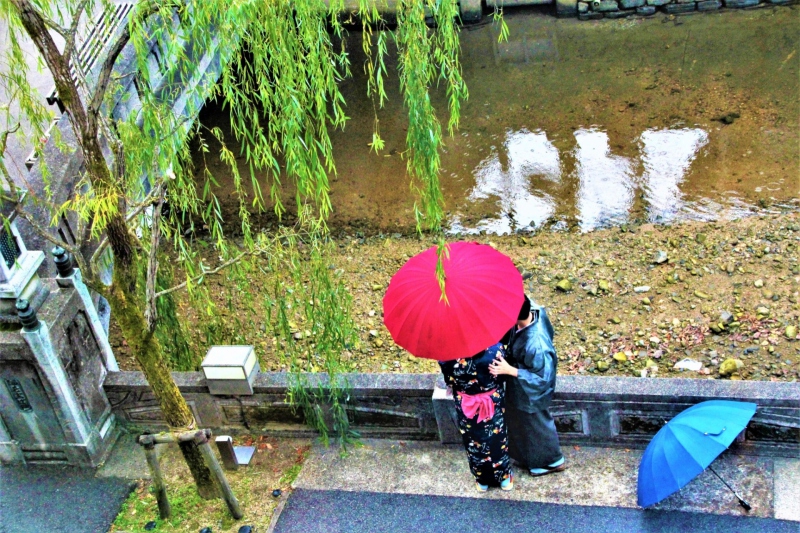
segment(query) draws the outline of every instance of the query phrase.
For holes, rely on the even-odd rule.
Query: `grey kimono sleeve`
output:
[[[553,383],[556,370],[554,363],[554,355],[552,345],[547,338],[542,337],[548,334],[544,323],[538,323],[523,331],[524,338],[518,339],[525,342],[522,346],[514,345],[515,356],[519,363],[517,380],[518,378],[520,386],[525,390],[529,402],[533,403],[553,393]]]

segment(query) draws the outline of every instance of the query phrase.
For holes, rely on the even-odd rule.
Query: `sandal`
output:
[[[567,466],[563,457],[561,459],[544,468],[531,468],[529,471],[532,476],[537,477],[566,470]]]

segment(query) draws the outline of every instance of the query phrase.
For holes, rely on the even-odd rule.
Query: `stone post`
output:
[[[482,0],[460,0],[460,15],[463,23],[472,23],[479,22],[482,17]]]
[[[92,427],[82,409],[59,358],[53,346],[49,330],[46,323],[40,321],[25,299],[17,301],[16,308],[23,327],[21,334],[30,347],[35,358],[40,372],[52,388],[55,396],[55,406],[63,428],[72,434],[74,442],[84,444],[89,454],[93,456],[98,441]]]
[[[442,444],[458,444],[462,443],[462,436],[458,427],[454,402],[451,390],[445,386],[444,382],[440,377],[435,386],[432,398],[434,412],[438,428],[439,439]]]
[[[88,289],[84,283],[79,269],[73,267],[71,255],[59,246],[52,249],[58,273],[57,282],[60,287],[73,287],[79,295],[83,303],[91,327],[102,353],[108,371],[117,372],[119,368],[107,336]]]

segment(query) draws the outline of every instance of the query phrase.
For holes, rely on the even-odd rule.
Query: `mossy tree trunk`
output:
[[[142,309],[137,303],[138,292],[136,287],[137,271],[135,264],[136,255],[132,254],[122,261],[126,256],[117,246],[127,247],[124,239],[112,240],[113,231],[108,231],[109,242],[114,252],[115,261],[112,284],[105,292],[115,319],[119,325],[126,341],[131,348],[150,386],[168,425],[174,429],[191,429],[195,427],[195,419],[166,366],[164,353],[158,339],[148,327]],[[218,490],[198,448],[194,442],[181,442],[180,447],[202,498],[209,499],[219,496]]]

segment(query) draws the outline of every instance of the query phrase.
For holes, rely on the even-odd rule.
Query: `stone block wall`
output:
[[[796,457],[800,452],[800,383],[579,376],[562,376],[559,380],[552,410],[563,443],[628,448],[644,448],[663,424],[684,409],[705,400],[722,399],[756,402],[758,412],[735,446],[737,453]],[[351,374],[346,376],[352,388],[348,408],[352,428],[364,437],[418,440],[438,440],[451,444],[461,443],[461,436],[455,424],[455,405],[437,374]],[[256,377],[253,396],[211,396],[201,373],[173,373],[200,426],[228,432],[262,432],[285,436],[310,436],[314,433],[305,425],[301,414],[293,412],[285,402],[288,376],[284,373],[262,373]],[[116,415],[141,430],[157,430],[165,427],[160,411],[142,374],[137,372],[110,372],[103,387]],[[310,387],[317,386],[326,376],[315,374],[307,376]]]
[[[613,19],[634,16],[651,16],[659,12],[670,14],[680,14],[713,11],[723,8],[744,8],[762,5],[781,5],[790,3],[794,0],[593,0],[593,1],[577,1],[577,15],[580,20],[593,20],[605,18]]]
[[[351,389],[351,398],[347,408],[351,427],[363,437],[433,440],[439,436],[431,400],[436,376],[428,374],[351,374],[346,376]],[[209,393],[202,372],[180,372],[172,374],[201,427],[220,429],[233,433],[244,431],[263,432],[285,436],[312,436],[313,432],[305,423],[301,412],[294,412],[285,400],[289,382],[287,373],[260,373],[253,384],[254,394],[250,396],[214,396]],[[143,375],[138,372],[118,372],[109,374],[103,387],[114,411],[121,419],[142,429],[155,430],[166,427],[158,405]],[[327,379],[325,375],[311,374],[306,377],[311,388]]]

